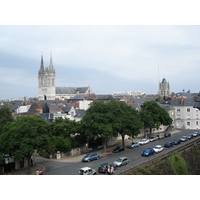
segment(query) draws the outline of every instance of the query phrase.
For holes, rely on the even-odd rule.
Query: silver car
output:
[[[141,139],[139,142],[140,145],[143,145],[149,143],[151,141],[149,139],[143,138],[145,139]]]
[[[113,164],[115,165],[113,166],[120,167],[129,163],[129,161],[127,157],[119,157]]]

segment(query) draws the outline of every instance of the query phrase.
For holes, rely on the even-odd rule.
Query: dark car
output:
[[[164,146],[165,147],[169,148],[172,147],[173,147],[173,142],[166,142]]]
[[[112,151],[115,153],[117,153],[121,151],[124,151],[124,147],[122,146],[118,146]]]
[[[171,133],[167,132],[164,134],[164,137],[170,137],[171,135]]]
[[[142,156],[147,156],[154,155],[155,152],[153,148],[147,148],[146,150],[142,152]]]
[[[83,157],[82,162],[89,162],[93,160],[99,159],[100,157],[100,155],[96,152],[92,153],[89,153],[85,156]]]
[[[108,163],[103,163],[103,165],[102,163],[98,169],[99,172],[102,173],[107,173],[108,166],[110,166],[110,164]]]
[[[164,138],[164,135],[157,135],[158,139],[159,140]]]
[[[179,139],[174,139],[173,142],[174,145],[180,144],[181,142],[181,140]]]
[[[135,142],[131,143],[129,146],[128,144],[128,148],[133,148],[141,146],[140,145],[140,143],[138,142]]]

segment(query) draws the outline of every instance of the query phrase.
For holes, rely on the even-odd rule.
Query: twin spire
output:
[[[52,56],[52,52],[50,55],[50,62],[49,67],[44,68],[43,55],[42,53],[41,58],[41,62],[40,67],[39,74],[46,73],[54,73],[55,75],[55,70],[53,66]]]

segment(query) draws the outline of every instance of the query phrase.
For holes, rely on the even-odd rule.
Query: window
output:
[[[177,112],[180,112],[180,108],[177,108]]]
[[[199,124],[197,120],[196,123],[197,127]]]
[[[190,122],[187,122],[187,126],[190,126]]]
[[[187,112],[190,112],[190,108],[187,108]]]
[[[177,113],[176,119],[180,119],[180,115],[178,114]]]

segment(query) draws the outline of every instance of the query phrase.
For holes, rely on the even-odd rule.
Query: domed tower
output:
[[[169,81],[168,83],[164,77],[161,83],[159,83],[159,90],[158,94],[162,97],[164,97],[164,98],[169,96],[170,94],[170,90]]]
[[[56,85],[55,87],[56,76],[54,66],[53,68],[52,53],[50,56],[50,63],[49,67],[44,68],[43,55],[41,55],[41,61],[40,68],[38,74],[38,96],[39,100],[55,100],[55,91]]]

